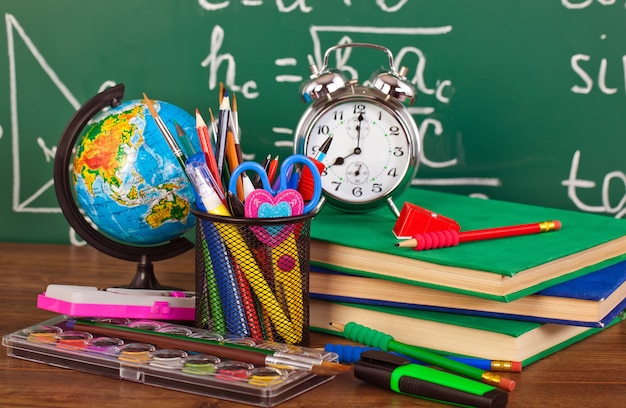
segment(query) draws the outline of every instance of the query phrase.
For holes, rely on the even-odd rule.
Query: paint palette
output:
[[[50,365],[186,392],[264,407],[272,407],[331,380],[333,375],[318,375],[308,369],[282,365],[262,365],[220,357],[215,353],[193,351],[195,342],[211,343],[233,349],[258,350],[260,354],[283,355],[288,359],[317,360],[333,364],[339,359],[336,353],[317,350],[310,348],[225,335],[187,326],[152,320],[110,319],[89,319],[84,322],[95,324],[92,330],[76,329],[75,324],[80,322],[66,316],[59,316],[4,336],[2,340],[9,356]],[[181,339],[190,345],[189,349],[166,347],[158,340],[160,336],[165,339]],[[127,329],[127,336],[103,336],[98,325],[110,327],[122,334]],[[155,343],[135,340],[133,331],[151,335]]]

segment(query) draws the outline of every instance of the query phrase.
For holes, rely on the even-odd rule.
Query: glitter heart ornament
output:
[[[273,196],[267,191],[262,189],[258,189],[251,192],[245,200],[245,216],[249,218],[274,218],[295,216],[303,214],[304,205],[304,201],[300,193],[292,189],[285,189]],[[281,225],[274,226],[251,226],[250,228],[260,241],[271,247],[279,245],[295,228],[295,224]]]

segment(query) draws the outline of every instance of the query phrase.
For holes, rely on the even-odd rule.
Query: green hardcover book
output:
[[[593,328],[559,324],[539,323],[439,312],[326,301],[312,299],[310,305],[310,325],[312,330],[331,334],[342,335],[330,327],[329,323],[345,324],[352,321],[393,336],[397,341],[426,348],[446,354],[455,354],[495,360],[521,361],[525,366],[580,340],[607,328]],[[606,327],[609,327],[625,318],[623,312]]]
[[[311,298],[331,301],[355,303],[473,315],[506,319],[596,327],[604,327],[626,308],[626,255],[622,255],[619,262],[583,276],[555,285],[531,295],[508,302],[498,301],[420,286],[335,272],[326,270],[312,269],[309,278],[309,290]]]
[[[316,216],[311,228],[311,265],[356,275],[385,279],[508,302],[593,271],[619,261],[619,255],[626,253],[626,220],[580,212],[471,197],[411,188],[397,202],[408,202],[455,220],[461,227],[461,232],[466,231],[555,220],[560,220],[562,228],[553,232],[463,243],[458,246],[420,251],[394,246],[397,241],[392,231],[397,220],[388,208],[383,208],[365,214],[347,214],[327,206]]]

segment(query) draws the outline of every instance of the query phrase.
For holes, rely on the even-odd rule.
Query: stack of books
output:
[[[367,214],[347,214],[326,206],[313,222],[311,234],[310,323],[312,330],[338,334],[329,324],[355,322],[392,335],[396,340],[448,354],[457,354],[495,360],[519,361],[527,365],[624,319],[626,304],[626,220],[579,212],[463,196],[411,188],[400,199],[453,219],[466,231],[554,220],[559,220],[563,226],[559,231],[499,239],[469,242],[452,247],[419,251],[395,245],[398,241],[392,232],[396,219],[389,209],[383,208]]]

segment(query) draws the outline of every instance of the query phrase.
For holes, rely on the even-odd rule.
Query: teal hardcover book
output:
[[[626,252],[626,220],[580,212],[493,200],[488,200],[426,190],[411,188],[397,202],[409,202],[452,219],[459,223],[462,231],[475,230],[555,220],[559,220],[563,226],[560,230],[546,233],[463,243],[453,247],[420,251],[394,246],[397,241],[392,232],[397,218],[386,207],[364,214],[348,214],[327,206],[315,218],[311,228],[311,265],[355,275],[389,280],[503,301],[511,301],[618,262],[618,257]]]
[[[341,336],[341,333],[332,329],[328,323],[345,324],[349,322],[355,322],[390,335],[397,341],[430,349],[446,354],[457,354],[495,360],[519,361],[527,365],[595,333],[606,328],[593,328],[578,326],[520,321],[449,313],[386,307],[312,299],[310,306],[310,325],[312,330]],[[611,322],[608,327],[624,319],[624,312]]]

